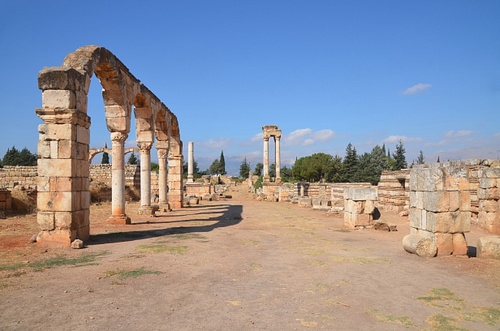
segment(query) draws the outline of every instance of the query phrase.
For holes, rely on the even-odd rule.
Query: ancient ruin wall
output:
[[[410,169],[403,169],[405,170],[393,171],[386,171],[382,172],[380,180],[378,184],[378,207],[384,211],[391,212],[408,212],[410,200],[409,196],[410,194]]]
[[[11,190],[15,187],[22,189],[31,190],[36,190],[37,186],[37,166],[6,166],[0,169],[0,188],[5,189]]]

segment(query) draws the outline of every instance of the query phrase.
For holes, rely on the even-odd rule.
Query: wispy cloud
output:
[[[411,137],[395,135],[392,135],[383,140],[384,143],[396,143],[400,141],[404,142],[402,143],[411,142],[419,142],[423,141],[423,138],[419,137]]]
[[[454,131],[453,130],[446,132],[444,135],[445,137],[450,138],[462,137],[471,136],[473,133],[473,131],[468,130],[464,130]]]
[[[433,85],[429,84],[426,84],[420,83],[410,87],[403,91],[403,95],[412,95],[416,94],[421,93],[427,90]]]
[[[290,145],[296,145],[309,146],[314,144],[315,142],[320,141],[324,142],[335,138],[335,132],[331,130],[326,129],[315,131],[309,128],[305,128],[303,129],[298,129],[292,132],[287,136],[285,137],[285,141]]]

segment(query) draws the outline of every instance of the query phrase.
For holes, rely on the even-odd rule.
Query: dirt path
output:
[[[338,330],[460,330],[497,330],[500,326],[500,261],[453,257],[425,259],[403,252],[401,240],[409,231],[407,221],[390,215],[382,215],[398,225],[399,232],[382,232],[371,230],[346,231],[341,218],[329,216],[326,212],[300,208],[296,205],[254,201],[240,185],[232,190],[233,199],[225,201],[203,202],[199,205],[151,218],[136,215],[137,205],[127,205],[127,212],[135,223],[128,226],[110,226],[105,223],[111,206],[93,206],[91,218],[92,240],[84,250],[48,250],[26,243],[36,229],[35,218],[0,220],[0,330],[292,330],[315,329]],[[475,245],[477,237],[485,234],[477,229],[466,235],[470,245]]]

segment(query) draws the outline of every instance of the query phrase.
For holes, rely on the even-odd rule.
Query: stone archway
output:
[[[112,149],[108,148],[90,148],[89,151],[89,163],[92,163],[92,161],[94,157],[101,153],[106,153],[110,154],[112,153]],[[139,149],[137,148],[135,148],[131,147],[133,148],[128,148],[124,149],[124,155],[128,154],[129,153],[139,153]]]
[[[164,189],[164,203],[175,208],[182,207],[182,146],[177,118],[150,90],[134,77],[120,60],[105,48],[96,46],[84,46],[67,56],[64,60],[62,66],[42,69],[39,73],[38,84],[42,92],[42,108],[36,109],[36,114],[45,122],[39,126],[38,163],[38,211],[37,220],[41,230],[36,241],[42,245],[69,246],[74,239],[88,240],[90,230],[89,217],[90,213],[89,164],[90,119],[87,113],[87,95],[89,90],[91,77],[95,75],[101,84],[107,125],[112,143],[112,213],[109,219],[110,223],[130,223],[125,211],[124,178],[124,144],[130,131],[132,108],[136,119],[136,138],[143,164],[150,164],[149,152],[156,138],[156,145],[160,161],[160,171],[166,171],[159,176],[165,181],[165,185],[160,184],[160,190]],[[150,201],[148,194],[141,191],[141,208],[149,209]],[[168,154],[169,168],[168,181],[171,182],[168,200],[166,195],[167,187],[166,165],[161,163],[166,161]],[[150,181],[145,173],[144,181],[149,191]]]

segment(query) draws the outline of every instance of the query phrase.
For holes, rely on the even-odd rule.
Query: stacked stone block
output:
[[[438,256],[449,255],[467,255],[467,243],[465,237],[465,233],[469,232],[471,227],[471,204],[469,178],[466,168],[467,161],[457,162],[438,163],[430,165],[422,165],[413,167],[410,174],[410,235],[417,235],[423,238],[429,238],[436,244]]]
[[[372,224],[373,219],[372,215],[375,208],[377,197],[377,191],[376,187],[366,188],[359,188],[353,187],[344,189],[344,224],[346,227],[353,228],[361,226],[368,226]]]
[[[12,208],[12,200],[10,191],[6,190],[0,190],[0,211],[4,211],[11,210]]]
[[[410,176],[410,169],[403,169],[405,170],[393,171],[386,171],[382,172],[380,180],[378,184],[378,201],[379,207],[385,211],[395,212],[399,213],[404,211],[408,212],[409,208]]]
[[[500,167],[495,168],[484,168],[480,170],[478,174],[479,178],[479,187],[477,193],[479,210],[477,223],[483,228],[494,234],[500,234]]]

